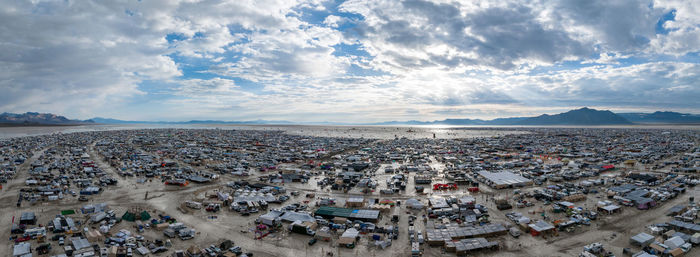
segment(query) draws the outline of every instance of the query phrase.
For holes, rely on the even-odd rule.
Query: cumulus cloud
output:
[[[671,109],[697,112],[700,84],[697,55],[700,50],[700,7],[691,0],[603,1],[539,0],[535,1],[367,0],[330,1],[250,0],[224,1],[196,0],[157,0],[149,1],[8,1],[0,10],[0,111],[47,111],[85,118],[107,113],[122,118],[166,118],[176,120],[188,118],[248,119],[267,118],[300,120],[365,121],[455,118],[473,114],[477,118],[525,115],[583,106],[643,110]],[[134,105],[147,109],[134,115]]]

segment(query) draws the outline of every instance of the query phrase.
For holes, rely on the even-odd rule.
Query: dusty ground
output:
[[[172,239],[173,249],[184,249],[194,244],[205,247],[211,244],[217,244],[224,239],[230,239],[247,252],[252,252],[257,256],[322,256],[329,251],[338,256],[409,256],[410,248],[407,232],[408,220],[405,207],[395,207],[379,222],[380,226],[388,225],[391,214],[402,214],[400,221],[400,237],[386,250],[377,249],[364,239],[354,249],[338,248],[331,242],[319,242],[311,247],[306,243],[311,237],[283,232],[270,235],[262,240],[254,240],[251,230],[256,214],[246,217],[225,209],[213,215],[202,210],[180,209],[182,201],[192,199],[200,199],[218,189],[225,189],[225,183],[236,179],[227,175],[220,178],[217,182],[205,185],[192,185],[182,188],[163,185],[159,180],[136,185],[135,179],[118,177],[115,170],[100,160],[92,145],[89,152],[98,165],[119,180],[119,184],[98,195],[89,197],[91,203],[105,202],[120,215],[130,208],[141,208],[148,211],[153,215],[162,214],[170,215],[198,231],[195,239],[187,241]],[[689,196],[699,196],[697,187],[672,200],[662,203],[654,209],[643,211],[625,207],[621,214],[601,217],[590,226],[582,226],[572,233],[560,232],[558,236],[547,240],[525,234],[518,239],[507,236],[489,239],[501,241],[501,250],[494,252],[477,252],[474,256],[576,256],[587,243],[602,242],[607,249],[620,256],[624,247],[630,247],[628,241],[630,236],[645,230],[646,225],[670,220],[663,213],[672,206],[687,201]],[[37,203],[34,207],[24,202],[21,208],[16,208],[17,194],[27,176],[28,165],[41,153],[36,154],[20,168],[17,178],[8,183],[0,193],[0,206],[4,211],[0,213],[1,229],[8,237],[12,218],[19,217],[24,210],[37,212],[39,223],[44,224],[64,209],[78,209],[87,203],[77,201],[77,197],[67,196],[61,201]],[[329,196],[340,200],[340,206],[348,195],[363,195],[368,198],[403,200],[417,197],[412,177],[408,180],[407,191],[399,195],[383,196],[378,193],[380,189],[385,188],[384,180],[393,174],[385,174],[381,168],[374,178],[381,184],[373,193],[366,195],[355,189],[347,194],[317,189],[315,178],[307,184],[296,183],[283,185],[290,191],[315,192],[317,197]],[[489,206],[492,222],[512,224],[505,216],[505,212],[516,211],[521,212],[532,218],[538,218],[537,214],[527,214],[531,210],[544,207],[539,201],[535,207],[510,210],[502,212],[496,210],[491,198],[496,195],[503,195],[510,191],[494,191],[482,185],[483,192],[475,195],[477,202]],[[149,240],[164,238],[160,231],[147,230],[142,234]],[[442,249],[425,246],[425,256],[442,256]],[[427,189],[428,195],[435,194],[465,195],[470,193],[463,190],[456,192],[431,192]],[[126,228],[134,232],[133,223],[124,221],[111,231]],[[12,241],[0,244],[0,252],[11,251]],[[585,206],[593,207],[599,199],[590,194]],[[287,202],[292,203],[307,200],[303,193]],[[63,253],[55,243],[51,254]],[[416,222],[417,230],[423,230],[423,222]],[[439,163],[433,163],[434,168],[443,169]],[[82,221],[82,216],[75,214],[74,219]],[[423,212],[413,212],[420,217]],[[33,247],[37,246],[36,241],[32,241]],[[271,205],[274,209],[280,206]],[[149,197],[145,199],[146,191]],[[168,256],[164,253],[158,256]]]

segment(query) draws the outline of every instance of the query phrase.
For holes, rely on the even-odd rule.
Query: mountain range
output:
[[[491,120],[469,119],[448,119],[429,122],[421,122],[420,125],[627,125],[633,124],[632,122],[610,111],[605,110],[601,111],[584,107],[584,108],[573,110],[563,113],[552,115],[545,114],[534,117],[523,117],[501,118]],[[381,123],[381,125],[397,124],[403,124],[399,122],[391,122],[387,123]],[[414,125],[419,125],[414,122],[404,123]]]
[[[664,111],[665,112],[658,111],[653,113],[623,113],[617,114],[620,116],[634,123],[646,123],[650,124],[654,123],[667,124],[671,123],[678,124],[700,124],[700,115],[686,114],[681,113]]]
[[[90,124],[94,124],[95,122],[91,120],[75,120],[69,119],[63,116],[48,113],[28,112],[22,114],[18,114],[10,113],[5,112],[5,113],[0,114],[0,124],[13,125],[71,125]]]
[[[120,120],[108,118],[103,118],[98,117],[90,119],[96,123],[103,124],[246,124],[259,125],[268,124],[285,125],[298,124],[290,121],[266,120],[239,121],[231,121],[209,120],[195,120],[175,122],[161,121],[130,121]]]
[[[552,115],[545,114],[534,117],[523,117],[499,118],[491,120],[471,119],[450,119],[430,121],[394,121],[377,123],[372,125],[621,125],[644,124],[700,124],[700,115],[671,112],[637,113],[619,113],[617,114],[607,110],[597,110],[585,107],[558,114]]]
[[[375,123],[344,123],[341,125],[527,125],[621,125],[644,124],[700,124],[700,115],[663,111],[659,111],[652,113],[616,113],[606,110],[597,110],[585,107],[558,114],[552,115],[545,114],[533,117],[522,117],[500,118],[490,120],[474,119],[450,119],[430,121],[391,121]],[[271,120],[235,121],[205,120],[195,120],[179,122],[153,121],[130,121],[98,117],[87,120],[72,120],[62,116],[48,113],[27,112],[23,114],[4,113],[0,114],[0,124],[21,125],[70,125],[93,124],[235,124],[270,125],[274,124],[283,125],[299,124],[318,125],[340,125],[342,124],[330,122],[302,123],[287,121]]]

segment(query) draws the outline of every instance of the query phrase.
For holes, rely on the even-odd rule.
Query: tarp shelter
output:
[[[90,242],[86,239],[77,237],[72,237],[71,240],[73,247],[76,251],[78,251],[82,249],[90,248],[91,246]]]
[[[664,241],[664,245],[665,245],[669,247],[669,249],[673,249],[678,248],[682,245],[686,243],[685,242],[681,237],[676,236],[676,237],[669,238],[668,240]]]
[[[22,242],[15,245],[13,249],[13,256],[24,256],[26,255],[31,256],[31,247],[30,243],[26,242]]]
[[[356,209],[342,208],[326,206],[322,206],[313,214],[320,216],[331,219],[335,217],[341,217],[350,219],[354,220],[358,220],[376,222],[379,218],[380,212],[377,210],[368,210]]]
[[[409,208],[414,209],[422,209],[425,207],[423,203],[416,199],[408,199],[407,201],[406,199],[406,204]]]
[[[645,247],[649,245],[653,242],[654,242],[654,236],[642,232],[630,238],[630,243],[641,247]]]
[[[494,188],[499,189],[503,188],[519,186],[532,185],[533,181],[514,173],[506,171],[499,172],[479,171],[478,174],[486,180],[487,184]]]
[[[281,216],[283,212],[273,210],[268,213],[261,215],[258,219],[259,222],[266,225],[272,226],[274,225],[281,220],[280,217]]]
[[[700,225],[680,221],[676,220],[672,220],[667,223],[670,225],[675,229],[692,233],[696,233],[700,232]]]
[[[301,221],[302,222],[315,222],[315,218],[310,215],[305,213],[288,211],[283,214],[280,218],[282,221],[291,222]]]
[[[612,204],[601,207],[600,207],[597,209],[604,211],[608,214],[612,214],[620,210],[620,206]]]

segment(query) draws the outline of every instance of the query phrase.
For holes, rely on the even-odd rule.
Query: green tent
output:
[[[63,210],[61,211],[61,215],[68,215],[75,214],[75,211],[71,209],[72,210]]]
[[[141,221],[148,221],[151,217],[151,216],[147,211],[143,211],[140,213],[140,217]]]
[[[122,221],[123,220],[134,222],[136,217],[135,216],[134,214],[127,211],[122,217]]]

